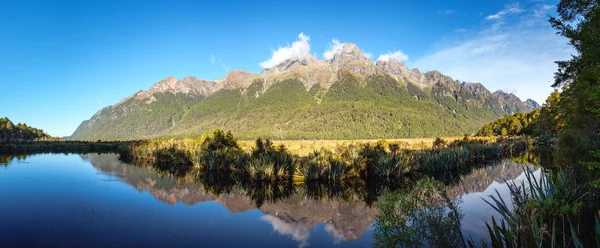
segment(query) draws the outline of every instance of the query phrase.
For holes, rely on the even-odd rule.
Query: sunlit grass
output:
[[[449,142],[441,139],[431,139],[431,146],[415,148],[397,141],[380,140],[375,142],[355,143],[339,143],[333,150],[322,147],[304,156],[292,152],[285,142],[257,139],[249,149],[239,145],[230,133],[217,130],[212,135],[208,134],[199,139],[138,141],[132,144],[122,153],[122,158],[152,162],[158,167],[182,174],[192,171],[200,171],[228,173],[237,178],[243,178],[253,181],[267,181],[272,182],[290,180],[295,183],[355,181],[381,180],[385,181],[394,180],[416,173],[423,173],[432,175],[475,166],[479,163],[493,161],[525,151],[529,147],[526,139],[504,139],[491,142],[484,139],[464,137]]]

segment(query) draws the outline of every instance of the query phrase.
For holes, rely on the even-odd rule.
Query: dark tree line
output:
[[[45,133],[42,129],[34,128],[22,123],[15,124],[10,120],[6,117],[0,119],[0,142],[16,142],[31,141],[50,138],[52,137]]]
[[[563,116],[560,112],[559,108],[560,100],[560,94],[558,91],[554,91],[548,98],[541,109],[534,110],[528,113],[517,113],[513,115],[507,116],[485,125],[478,131],[476,135],[481,136],[519,136],[523,135],[542,136],[557,136],[563,129],[565,124],[564,123]]]

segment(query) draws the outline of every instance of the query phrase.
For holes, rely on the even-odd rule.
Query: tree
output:
[[[600,137],[599,133],[600,127],[600,0],[562,0],[558,5],[557,9],[559,16],[550,18],[550,22],[559,34],[569,39],[569,42],[577,52],[570,60],[557,62],[559,69],[555,76],[554,87],[562,86],[564,90],[560,96],[558,113],[551,113],[555,117],[559,117],[565,122],[560,135],[559,150],[559,158],[563,163],[580,164],[584,161],[597,161],[598,159],[593,151],[600,150]]]
[[[538,135],[544,135],[548,134],[553,135],[557,135],[563,130],[565,123],[564,125],[563,115],[561,114],[560,105],[561,94],[556,89],[547,99],[542,108],[540,109],[539,116],[537,116],[537,124],[533,132]]]
[[[0,142],[12,142],[33,141],[31,140],[50,138],[50,136],[43,131],[43,130],[31,127],[25,124],[19,123],[15,126],[8,118],[4,117],[5,118],[0,118]]]

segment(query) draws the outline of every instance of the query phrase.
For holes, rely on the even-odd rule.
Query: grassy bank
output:
[[[289,153],[301,156],[307,156],[315,151],[324,149],[326,150],[335,151],[338,147],[351,146],[359,146],[366,143],[375,144],[381,141],[376,139],[368,139],[364,140],[272,140],[274,146],[284,145]],[[430,149],[437,138],[431,137],[429,138],[416,138],[394,139],[385,139],[384,141],[389,144],[396,144],[401,149],[408,149],[415,150]],[[252,150],[255,145],[255,140],[241,140],[237,142],[244,151],[249,152]],[[480,140],[486,142],[495,142],[497,138],[495,137],[469,137],[473,140]],[[452,136],[448,137],[442,137],[442,139],[448,142],[452,142],[458,140],[462,140],[464,136]]]
[[[380,141],[374,142],[341,144],[332,149],[315,150],[303,156],[293,153],[282,143],[277,144],[268,140],[257,139],[253,147],[243,149],[231,134],[216,129],[213,134],[201,139],[167,140],[151,140],[134,142],[121,153],[121,158],[125,160],[150,163],[160,169],[179,175],[184,175],[191,172],[216,172],[229,175],[239,180],[247,180],[264,182],[289,181],[298,183],[382,180],[392,180],[412,174],[421,173],[433,176],[442,175],[450,171],[455,171],[519,154],[531,146],[531,141],[524,138],[516,139],[501,139],[493,141],[482,139],[473,139],[466,137],[449,142],[441,139],[434,140],[428,149],[410,149],[397,142]]]

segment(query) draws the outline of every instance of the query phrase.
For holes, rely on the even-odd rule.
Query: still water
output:
[[[184,182],[166,175],[157,174],[153,169],[122,163],[115,154],[92,154],[82,155],[42,154],[19,159],[5,160],[0,165],[0,247],[63,247],[84,246],[107,247],[115,246],[142,247],[355,247],[369,247],[373,245],[374,224],[378,213],[377,202],[369,202],[349,197],[329,197],[325,199],[315,199],[302,190],[297,190],[283,198],[270,201],[258,202],[250,191],[238,186],[218,194],[198,183]],[[503,180],[523,180],[522,165],[505,161],[492,166],[476,169],[468,175],[461,176],[460,181],[446,190],[449,197],[459,202],[459,207],[464,215],[460,223],[463,235],[477,242],[488,235],[483,221],[496,213],[480,198],[494,194],[497,189],[504,198],[508,200],[508,190]],[[383,200],[383,194],[376,199]]]

